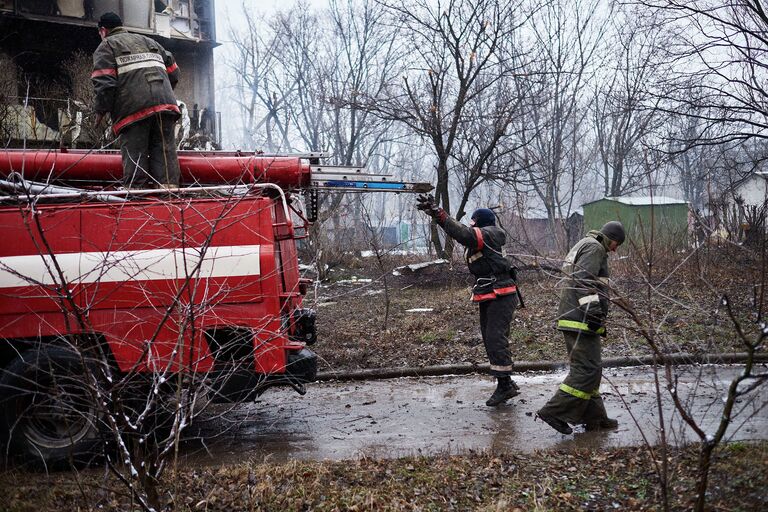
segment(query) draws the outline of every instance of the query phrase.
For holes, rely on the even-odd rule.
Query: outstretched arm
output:
[[[466,227],[451,217],[441,208],[436,205],[434,199],[431,195],[420,195],[417,199],[417,208],[434,219],[437,224],[441,226],[448,236],[455,240],[462,245],[476,251],[479,247],[482,239],[482,235],[477,228]]]

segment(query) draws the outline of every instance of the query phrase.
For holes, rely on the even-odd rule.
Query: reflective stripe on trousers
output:
[[[568,385],[562,382],[559,387],[560,390],[573,396],[585,400],[589,400],[594,397],[600,397],[599,390],[596,390],[590,393],[579,390]]]
[[[605,327],[601,327],[594,331],[590,329],[586,323],[572,320],[562,320],[558,320],[557,325],[559,327],[565,328],[576,329],[584,331],[591,333],[601,334],[605,332]]]

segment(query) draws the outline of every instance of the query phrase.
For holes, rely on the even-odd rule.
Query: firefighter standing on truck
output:
[[[494,213],[489,209],[478,209],[471,215],[471,228],[461,224],[436,205],[431,195],[420,195],[417,200],[417,208],[433,218],[446,234],[466,248],[466,260],[470,271],[476,279],[472,292],[472,301],[479,304],[481,334],[490,363],[491,374],[497,378],[497,387],[490,398],[486,401],[486,406],[496,406],[519,394],[519,388],[511,378],[513,368],[508,337],[510,326],[518,300],[516,284],[512,276],[510,265],[503,253],[506,236],[503,230],[495,225],[496,221]]]
[[[97,115],[96,124],[100,123],[106,113],[110,113],[114,135],[119,135],[123,169],[123,184],[129,188],[177,187],[179,183],[179,166],[174,135],[174,128],[180,112],[173,90],[179,79],[179,70],[172,54],[164,49],[157,41],[139,34],[128,33],[122,26],[122,20],[117,14],[110,12],[103,14],[98,23],[99,33],[102,41],[93,55],[94,68],[91,77],[95,91],[94,109]]]
[[[569,373],[555,394],[544,407],[537,412],[537,416],[560,433],[570,435],[573,431],[569,424],[584,424],[587,431],[617,428],[618,421],[608,417],[599,390],[602,370],[601,361],[601,337],[606,335],[605,321],[609,310],[609,280],[608,253],[616,250],[625,240],[625,234],[622,224],[616,221],[607,222],[599,231],[591,231],[570,250],[564,262],[565,286],[562,290],[558,314],[557,329],[563,332],[570,362]]]

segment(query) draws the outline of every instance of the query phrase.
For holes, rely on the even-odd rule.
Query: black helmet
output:
[[[471,217],[471,219],[475,221],[475,226],[479,227],[483,227],[495,225],[496,220],[495,215],[492,210],[485,208],[481,208],[474,211]]]
[[[113,12],[105,12],[100,18],[98,22],[98,27],[102,28],[112,29],[122,25],[123,24],[122,20],[119,15]]]
[[[618,242],[620,246],[625,240],[625,231],[622,224],[617,221],[610,221],[603,225],[603,226],[600,230],[601,233],[611,240]]]

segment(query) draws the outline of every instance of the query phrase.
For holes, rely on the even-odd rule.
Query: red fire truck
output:
[[[307,346],[316,342],[315,313],[301,305],[309,281],[299,276],[294,219],[306,223],[312,218],[312,196],[318,189],[351,190],[423,191],[425,186],[391,181],[387,176],[363,174],[361,169],[320,166],[317,153],[284,157],[241,153],[180,153],[183,186],[173,190],[121,190],[114,186],[122,173],[120,157],[117,152],[0,150],[0,231],[4,240],[0,247],[0,435],[7,452],[55,463],[91,450],[98,441],[99,412],[114,392],[108,384],[127,381],[126,376],[143,376],[150,384],[177,382],[180,376],[199,378],[214,401],[250,400],[271,386],[288,385],[301,392],[316,376],[317,357]],[[307,194],[308,216],[298,207],[297,190]],[[102,384],[106,392],[97,396],[91,389]]]

